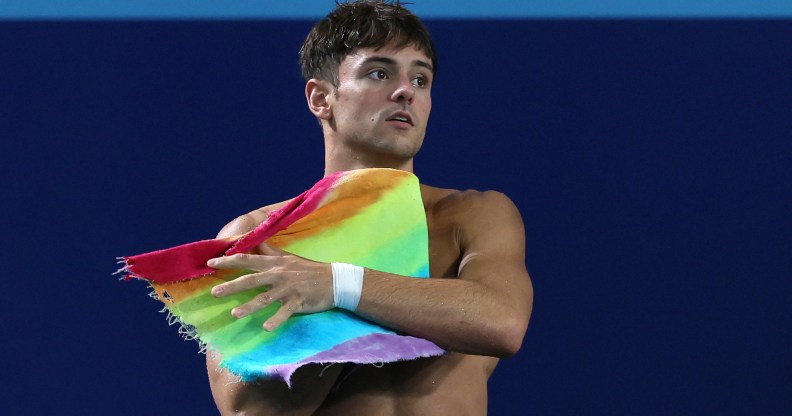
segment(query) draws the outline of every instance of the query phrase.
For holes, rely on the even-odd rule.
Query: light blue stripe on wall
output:
[[[548,0],[413,0],[413,4],[408,7],[424,18],[785,18],[792,17],[792,0]],[[314,19],[327,13],[334,5],[333,0],[0,0],[0,18],[13,19],[225,19]]]

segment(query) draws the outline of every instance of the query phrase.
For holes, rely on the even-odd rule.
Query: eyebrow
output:
[[[373,56],[363,60],[362,65],[374,62],[378,62],[387,65],[392,66],[396,66],[397,64],[396,60],[388,57],[380,56]],[[433,68],[431,64],[423,60],[416,59],[411,62],[411,65],[425,68],[433,72]]]

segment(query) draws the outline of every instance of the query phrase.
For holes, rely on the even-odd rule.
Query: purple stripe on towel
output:
[[[366,364],[372,364],[443,355],[445,351],[431,342],[420,338],[400,335],[375,333],[348,341],[295,363],[272,366],[267,369],[267,373],[273,376],[277,375],[283,379],[291,386],[290,381],[291,375],[300,367],[307,364],[351,363]]]

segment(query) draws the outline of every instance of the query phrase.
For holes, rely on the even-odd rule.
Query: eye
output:
[[[378,69],[379,70],[374,70],[370,72],[367,74],[368,78],[378,80],[383,80],[388,79],[388,77],[384,70]]]
[[[419,76],[412,80],[412,84],[416,87],[420,88],[424,88],[428,86],[428,80],[423,76]]]

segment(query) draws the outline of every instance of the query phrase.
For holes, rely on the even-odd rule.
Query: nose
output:
[[[398,102],[402,100],[406,101],[408,104],[412,104],[415,93],[415,88],[409,79],[402,79],[397,85],[391,96],[391,101]]]

